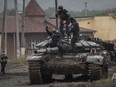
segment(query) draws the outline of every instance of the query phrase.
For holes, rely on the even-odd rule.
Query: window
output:
[[[41,41],[32,40],[34,41],[30,41],[29,44],[29,48],[32,49],[36,49],[36,44],[37,44]]]

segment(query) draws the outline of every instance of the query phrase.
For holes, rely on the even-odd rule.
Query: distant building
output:
[[[95,37],[98,37],[102,39],[103,40],[116,40],[116,17],[113,13],[109,13],[109,16],[99,16],[89,17],[83,18],[85,17],[81,18],[78,18],[77,20],[80,26],[84,27],[85,28],[89,28],[94,30],[98,32],[95,33]]]

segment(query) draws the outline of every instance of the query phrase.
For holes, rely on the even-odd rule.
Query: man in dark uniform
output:
[[[56,14],[56,17],[60,19],[60,32],[63,37],[65,36],[65,33],[63,29],[64,27],[64,20],[66,23],[66,34],[68,32],[68,28],[69,20],[70,15],[69,15],[67,10],[62,8],[64,7],[63,6],[59,6],[58,9],[58,14]]]
[[[3,53],[0,57],[1,67],[1,73],[5,74],[5,65],[6,67],[8,57]]]
[[[58,33],[54,27],[51,31],[51,33],[48,29],[48,25],[46,28],[47,34],[51,37],[52,41],[51,43],[46,44],[46,47],[57,47],[58,43],[60,39],[61,34],[59,32]]]
[[[47,33],[51,38],[52,39],[51,43],[46,44],[46,47],[58,47],[60,52],[61,57],[63,55],[63,51],[62,47],[58,45],[58,44],[60,40],[61,34],[58,32],[57,31],[54,27],[51,31],[51,33],[48,29],[48,25],[46,28]]]
[[[70,27],[70,31],[69,29],[68,34],[72,33],[73,35],[71,41],[71,45],[72,49],[75,49],[75,44],[78,40],[80,28],[79,29],[79,25],[74,18],[71,17],[70,20],[71,26]]]

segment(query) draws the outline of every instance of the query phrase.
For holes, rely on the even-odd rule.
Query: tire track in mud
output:
[[[53,79],[51,83],[36,85],[30,85],[29,83],[29,79],[28,66],[26,65],[16,64],[10,65],[12,64],[6,66],[6,74],[4,75],[3,76],[0,72],[0,87],[72,87],[76,85],[80,85],[78,86],[80,87],[84,87],[84,84],[88,82],[86,79],[85,81],[83,80],[84,76],[83,78],[81,77],[76,78],[76,76],[72,81],[68,81],[64,80],[64,77],[63,76],[55,75],[54,74]],[[116,73],[116,63],[112,64],[109,68],[109,77],[111,77],[113,73]],[[75,86],[77,87],[79,87],[77,86]]]

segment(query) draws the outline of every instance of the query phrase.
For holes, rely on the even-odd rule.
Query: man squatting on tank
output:
[[[62,47],[58,45],[61,35],[58,31],[57,33],[57,31],[54,27],[51,31],[51,33],[48,29],[48,26],[46,26],[46,31],[49,36],[50,36],[52,40],[51,43],[47,43],[46,46],[47,47],[58,47],[60,52],[61,57],[63,55],[63,51]]]

